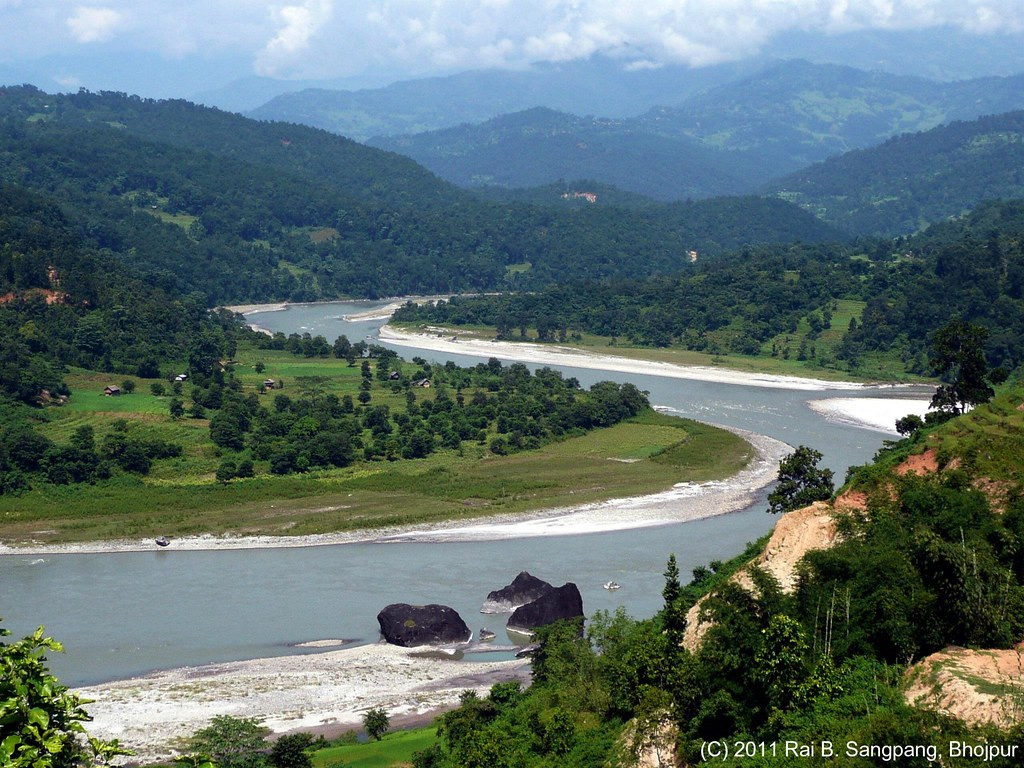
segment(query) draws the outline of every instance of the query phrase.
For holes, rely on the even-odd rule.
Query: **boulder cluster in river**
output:
[[[481,609],[482,613],[512,613],[506,625],[509,630],[527,633],[560,620],[584,618],[582,597],[576,585],[570,582],[560,587],[556,587],[523,571],[509,585],[489,593]],[[459,643],[467,643],[473,634],[456,610],[448,606],[434,604],[421,606],[398,603],[386,606],[377,616],[381,634],[388,643],[405,647]]]

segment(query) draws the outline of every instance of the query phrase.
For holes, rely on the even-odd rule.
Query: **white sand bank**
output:
[[[203,727],[216,715],[257,718],[276,733],[327,726],[360,726],[363,712],[372,707],[383,707],[392,715],[420,714],[457,704],[460,693],[467,688],[483,693],[496,682],[526,677],[529,663],[521,660],[494,662],[458,661],[409,656],[415,650],[379,644],[315,654],[268,658],[162,671],[143,677],[75,689],[75,693],[95,701],[87,707],[94,720],[87,727],[93,736],[118,739],[138,754],[131,760],[149,762],[174,755],[173,743]]]
[[[831,421],[854,425],[892,434],[896,434],[895,421],[909,414],[915,414],[923,418],[928,410],[930,399],[872,398],[827,398],[816,400],[809,400],[807,404],[813,410]]]
[[[397,346],[407,346],[454,354],[462,354],[484,357],[497,357],[544,365],[562,365],[584,368],[749,386],[816,391],[831,389],[859,390],[869,386],[861,383],[825,380],[741,371],[703,366],[687,366],[671,363],[597,354],[569,347],[542,344],[462,339],[451,341],[451,334],[439,338],[437,334],[412,333],[386,325],[379,330],[381,339]]]

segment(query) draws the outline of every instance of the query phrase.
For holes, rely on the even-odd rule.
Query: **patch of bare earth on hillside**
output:
[[[752,562],[751,566],[767,571],[779,582],[784,592],[790,593],[795,589],[797,581],[796,566],[806,553],[813,550],[829,549],[837,543],[838,534],[833,505],[826,502],[816,502],[810,506],[787,513],[780,518],[767,545],[761,555]],[[691,652],[698,650],[706,634],[714,623],[703,613],[706,595],[687,612],[683,645]],[[729,580],[749,590],[754,588],[746,567],[732,576]]]
[[[939,470],[939,464],[937,458],[937,452],[933,449],[929,449],[920,454],[911,455],[896,467],[894,471],[897,475],[904,476],[911,473],[922,475],[934,473]]]
[[[972,726],[990,724],[1005,728],[1024,722],[1024,646],[1006,650],[973,650],[951,647],[931,655],[909,669],[906,676],[907,685],[904,696],[908,704],[954,717]]]

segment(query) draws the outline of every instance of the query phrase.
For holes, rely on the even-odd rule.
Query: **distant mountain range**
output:
[[[639,114],[658,104],[678,105],[691,95],[758,70],[764,64],[758,60],[696,69],[678,65],[658,68],[625,69],[621,62],[595,57],[587,61],[539,64],[529,70],[475,70],[449,76],[397,82],[378,89],[348,90],[310,89],[282,94],[246,114],[257,119],[296,122],[321,128],[362,141],[373,136],[417,133],[490,120],[497,116],[540,107],[576,114],[623,118]]]
[[[489,185],[513,188],[541,186],[561,180],[592,179],[652,198],[665,201],[744,193],[770,177],[762,169],[757,155],[749,152],[733,152],[712,147],[684,135],[670,136],[634,129],[635,121],[606,118],[584,118],[543,108],[536,108],[481,123],[411,136],[371,139],[368,144],[409,156],[443,178],[464,187]]]
[[[960,215],[985,200],[1024,198],[1024,110],[984,117],[969,121],[958,121],[921,133],[901,135],[873,148],[851,152],[805,169],[772,183],[764,190],[797,203],[830,223],[860,234],[896,235],[913,233],[929,223]]]
[[[687,98],[677,107],[657,107],[636,118],[583,118],[546,109],[533,109],[480,123],[411,135],[372,138],[369,144],[407,155],[444,178],[462,186],[494,185],[511,187],[540,186],[561,180],[588,178],[656,199],[666,200],[748,193],[772,179],[850,150],[872,146],[901,133],[927,130],[949,121],[1024,108],[1024,76],[995,77],[949,83],[791,60]]]
[[[842,239],[842,233],[788,202],[759,196],[626,208],[590,203],[585,189],[559,207],[483,200],[442,180],[405,157],[368,147],[328,132],[292,124],[261,122],[183,101],[153,101],[116,93],[51,95],[31,87],[0,88],[0,183],[32,192],[61,207],[86,245],[130,262],[155,283],[182,294],[201,290],[212,302],[392,295],[423,292],[482,291],[514,286],[528,289],[574,275],[615,278],[675,270],[688,263],[687,250],[698,250],[705,259],[751,244],[790,241],[819,242]]]

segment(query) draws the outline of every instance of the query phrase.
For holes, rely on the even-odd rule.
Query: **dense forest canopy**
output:
[[[111,93],[51,96],[30,87],[3,89],[0,101],[0,180],[51,195],[83,233],[144,269],[175,276],[180,290],[204,292],[211,303],[268,299],[311,300],[321,298],[539,287],[564,278],[567,271],[610,277],[673,271],[683,264],[690,248],[711,256],[749,243],[800,240],[816,242],[840,237],[839,233],[786,202],[756,198],[730,198],[642,210],[560,211],[523,204],[490,204],[437,179],[408,160],[320,131],[295,125],[259,122],[178,101],[157,102]]]
[[[1024,272],[1024,202],[986,203],[963,219],[938,225],[911,239],[864,241],[854,246],[769,246],[746,250],[706,263],[699,262],[674,275],[622,281],[570,281],[535,292],[481,297],[456,297],[436,304],[402,308],[396,315],[396,321],[494,326],[501,338],[521,338],[530,327],[541,341],[564,340],[575,332],[599,334],[650,346],[680,345],[693,350],[747,354],[783,354],[787,338],[806,325],[809,339],[832,326],[837,301],[855,302],[863,309],[844,326],[831,365],[855,372],[863,355],[880,353],[899,357],[910,371],[927,373],[926,358],[932,334],[954,314],[988,329],[986,349],[989,364],[1012,370],[1024,360]]]
[[[959,216],[986,200],[1024,196],[1024,112],[1016,111],[1004,114],[984,116],[970,121],[957,121],[920,133],[904,134],[867,149],[848,152],[792,174],[767,186],[765,190],[804,206],[832,224],[857,234],[891,236],[911,234],[932,223]]]

